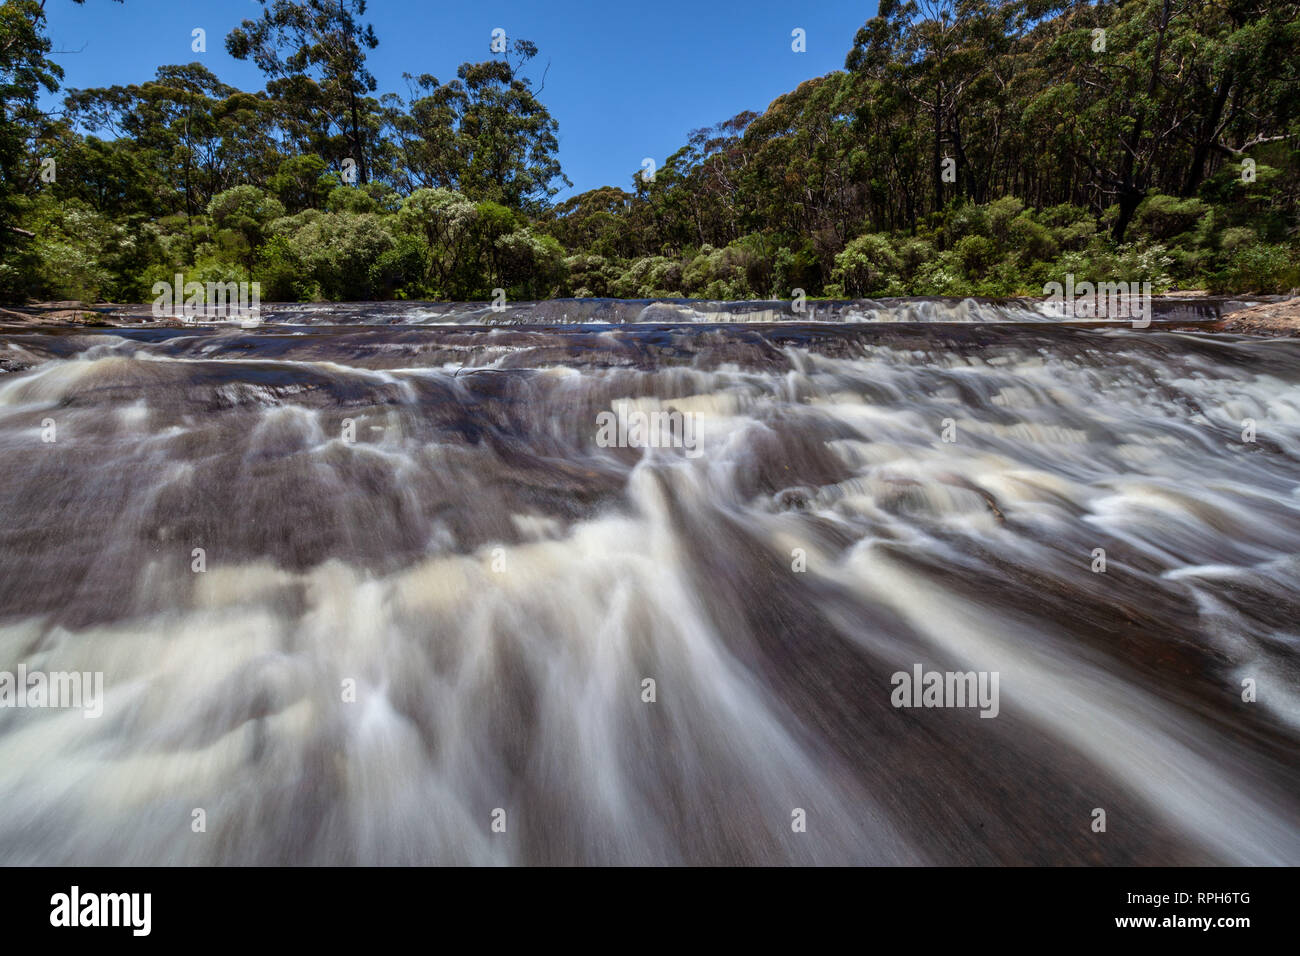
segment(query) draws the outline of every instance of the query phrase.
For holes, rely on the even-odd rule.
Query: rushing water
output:
[[[850,323],[949,323],[1058,322],[1061,314],[1047,300],[918,298],[905,299],[808,301],[718,301],[675,299],[633,300],[590,298],[492,304],[480,302],[286,303],[262,305],[261,318],[265,322],[299,325],[368,324],[506,326],[529,325],[725,324],[761,324],[783,322]],[[1197,297],[1156,297],[1151,300],[1153,318],[1159,322],[1204,322],[1256,301],[1201,296]],[[168,310],[150,305],[97,307],[119,321],[148,320]],[[1099,304],[1103,316],[1110,303],[1103,298]],[[177,318],[183,317],[183,306],[173,310]]]
[[[1300,342],[1169,331],[984,324],[642,325],[635,327],[306,327],[106,330],[0,329],[0,670],[104,672],[103,716],[65,709],[0,709],[0,863],[1300,863]],[[916,666],[1000,674],[998,716],[967,708],[894,708],[890,675]],[[698,424],[699,450],[601,446],[596,416],[614,409],[689,413]]]

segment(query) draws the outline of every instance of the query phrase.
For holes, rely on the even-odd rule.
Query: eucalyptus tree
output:
[[[306,107],[310,114],[319,116],[324,129],[336,129],[346,138],[352,159],[356,164],[361,185],[369,181],[369,156],[368,133],[370,105],[367,94],[376,90],[377,82],[366,66],[366,52],[379,44],[373,26],[362,22],[367,6],[365,0],[259,0],[263,7],[261,17],[245,20],[226,37],[226,49],[235,59],[250,60],[268,77],[268,91],[278,98]]]
[[[562,185],[569,185],[558,162],[558,124],[538,97],[544,84],[535,84],[524,72],[524,66],[537,55],[537,46],[526,40],[516,40],[509,53],[481,62],[460,64],[455,79],[444,83],[432,75],[406,76],[412,86],[411,99],[388,114],[399,148],[400,161],[415,186],[452,188],[475,201],[493,201],[511,209],[540,213]]]

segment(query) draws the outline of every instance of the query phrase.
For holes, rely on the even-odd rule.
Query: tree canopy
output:
[[[378,94],[365,57],[379,44],[363,0],[268,0],[225,39],[230,54],[255,63],[267,79],[264,90],[239,91],[198,63],[163,65],[147,83],[65,91],[62,110],[42,113],[39,96],[61,82],[38,0],[0,2],[0,293],[7,297],[141,299],[159,278],[260,280],[264,298],[489,298],[498,287],[514,298],[566,295],[746,297],[1020,294],[1067,273],[1233,292],[1285,291],[1300,284],[1300,0],[885,0],[854,36],[843,70],[808,80],[758,112],[745,111],[694,133],[653,171],[555,202],[567,182],[558,159],[558,123],[546,107],[537,47],[522,38],[485,60],[464,62],[451,79],[408,73],[406,94]]]

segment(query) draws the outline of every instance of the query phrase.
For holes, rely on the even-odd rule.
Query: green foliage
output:
[[[12,233],[22,183],[33,178],[27,142],[39,117],[37,98],[41,90],[54,91],[62,74],[61,68],[47,57],[52,45],[44,33],[45,19],[43,4],[34,0],[6,0],[0,6],[0,256],[10,249],[16,236]]]
[[[476,201],[490,201],[535,214],[544,213],[546,204],[558,190],[555,181],[567,184],[556,157],[558,125],[538,98],[522,67],[536,55],[537,47],[527,40],[515,40],[512,55],[479,63],[462,63],[455,80],[443,84],[433,75],[405,76],[415,86],[411,100],[386,115],[396,134],[392,144],[398,161],[397,178],[410,190],[422,187],[450,187]]]
[[[983,276],[997,260],[997,247],[990,239],[979,235],[968,235],[957,242],[955,250],[966,275],[973,277]]]
[[[208,203],[207,214],[214,229],[213,236],[214,243],[230,257],[244,263],[251,273],[257,248],[263,240],[267,223],[283,216],[285,211],[280,201],[251,185],[242,185],[220,193]]]
[[[397,244],[386,220],[373,213],[330,213],[313,215],[287,235],[293,255],[302,265],[305,275],[324,298],[336,300],[363,300],[376,298],[381,289],[380,276],[375,271],[381,257]]]
[[[378,298],[400,297],[403,290],[417,286],[423,273],[425,256],[423,248],[418,240],[404,236],[399,237],[395,246],[381,253],[370,267],[370,280]]]
[[[1263,245],[1250,243],[1237,245],[1228,256],[1223,270],[1210,277],[1210,287],[1212,291],[1223,293],[1253,292],[1258,293],[1284,292],[1300,288],[1300,263],[1293,248],[1281,244]]]
[[[226,39],[231,55],[253,61],[267,77],[265,89],[251,94],[226,85],[201,63],[161,66],[146,83],[66,92],[64,115],[40,113],[36,96],[59,82],[39,0],[0,1],[0,297],[147,300],[152,282],[185,277],[261,281],[263,299],[490,298],[500,288],[513,300],[557,295],[734,299],[806,296],[1032,295],[1067,273],[1095,281],[1151,281],[1156,289],[1202,287],[1221,292],[1285,292],[1299,284],[1300,153],[1300,0],[1235,0],[1230,4],[1045,4],[1011,0],[889,0],[857,33],[844,70],[806,81],[758,113],[744,112],[690,135],[653,178],[594,189],[551,205],[564,177],[556,158],[558,126],[525,71],[538,50],[520,39],[506,55],[462,64],[451,81],[412,75],[410,96],[376,98],[365,55],[378,44],[361,0],[267,0]],[[1107,29],[1108,51],[1100,57],[1090,47],[1093,27]],[[57,178],[41,178],[42,159],[54,160]]]
[[[642,257],[632,263],[612,286],[613,295],[622,298],[683,297],[682,263],[678,260],[660,256]]]
[[[329,212],[338,213],[374,213],[377,209],[377,204],[374,198],[366,192],[359,188],[341,185],[332,189],[327,200],[326,207]]]
[[[329,192],[322,181],[327,169],[326,161],[315,153],[286,157],[279,165],[276,172],[268,182],[268,187],[289,211],[297,212],[310,208],[321,208]]]
[[[883,296],[900,294],[900,277],[903,267],[902,261],[896,252],[896,244],[892,237],[882,234],[865,234],[851,241],[842,253],[836,256],[832,278],[840,284],[845,294],[851,297]]]
[[[366,0],[260,0],[264,9],[258,19],[246,19],[226,37],[226,51],[237,60],[251,59],[280,93],[309,108],[311,117],[303,116],[309,129],[315,123],[315,139],[327,141],[334,130],[347,142],[342,155],[356,162],[361,184],[369,182],[371,147],[363,114],[367,112],[363,100],[378,84],[365,66],[366,52],[379,44],[372,26],[360,22],[366,11]]]
[[[590,254],[578,254],[564,258],[562,280],[559,292],[562,296],[582,298],[599,297],[611,297],[615,295],[614,286],[620,276],[620,270],[617,264],[611,262],[602,255]]]
[[[1184,199],[1157,193],[1146,198],[1136,210],[1134,226],[1141,233],[1158,242],[1169,242],[1179,240],[1186,236],[1205,218],[1209,211],[1208,205],[1199,198],[1191,197]]]

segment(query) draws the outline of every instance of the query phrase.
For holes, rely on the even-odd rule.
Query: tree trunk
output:
[[[359,122],[359,114],[356,94],[354,90],[350,94],[353,145],[357,155],[359,181],[362,186],[368,182],[368,171],[365,156],[364,144],[362,143]]]
[[[934,128],[932,173],[935,196],[935,212],[940,211],[943,207],[942,158],[942,152],[941,147],[943,126],[941,109],[939,103],[939,94],[936,92],[936,101],[933,111],[933,124]]]
[[[1203,181],[1206,161],[1213,146],[1216,130],[1235,78],[1229,71],[1222,79],[1212,105],[1211,112],[1205,119],[1200,129],[1195,152],[1181,193],[1183,197],[1191,196]]]
[[[1120,212],[1113,231],[1113,237],[1116,243],[1121,243],[1137,207],[1145,197],[1146,189],[1134,181],[1137,153],[1145,129],[1146,113],[1145,107],[1138,115],[1133,131],[1124,144],[1124,155],[1119,183],[1120,192],[1119,199]],[[1171,0],[1164,0],[1153,57],[1151,71],[1146,93],[1146,101],[1150,101],[1157,90],[1164,43],[1169,21]]]

